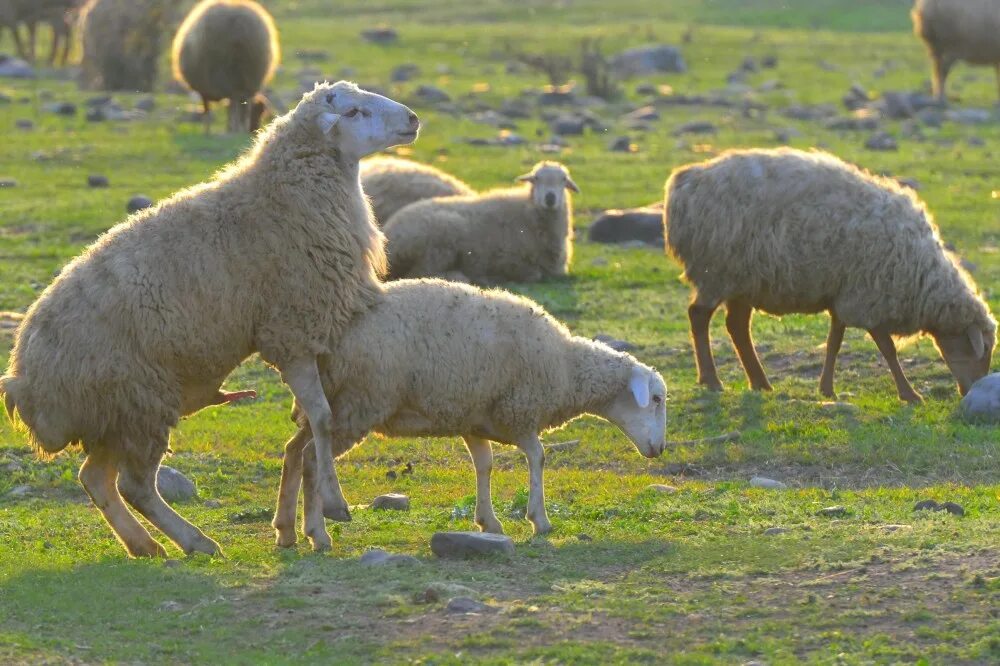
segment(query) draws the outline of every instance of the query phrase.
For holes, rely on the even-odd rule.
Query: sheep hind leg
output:
[[[547,516],[544,499],[543,473],[545,454],[537,435],[532,435],[518,442],[519,446],[527,459],[529,471],[529,496],[526,517],[533,524],[534,535],[539,536],[551,532],[551,524]]]
[[[946,96],[946,81],[955,59],[934,54],[932,57],[933,61],[932,82],[933,93],[939,103],[943,105],[947,103]]]
[[[913,388],[905,376],[900,366],[895,345],[890,334],[877,329],[873,329],[868,332],[885,359],[893,376],[900,399],[910,403],[922,403],[922,398]]]
[[[688,310],[698,375],[698,383],[706,386],[713,391],[721,391],[723,387],[718,376],[711,348],[709,328],[711,320],[717,306],[708,306],[700,304],[695,300],[691,304]]]
[[[163,500],[156,486],[156,477],[162,455],[166,448],[165,443],[155,451],[150,450],[128,455],[120,469],[118,487],[127,502],[176,544],[187,554],[198,552],[214,555],[222,554],[220,546],[201,531],[178,514]]]
[[[202,94],[202,104],[203,110],[202,115],[204,135],[210,135],[211,131],[210,101]]]
[[[332,546],[332,541],[325,527],[323,502],[317,491],[316,482],[316,469],[317,461],[314,442],[310,441],[306,446],[303,453],[302,479],[303,489],[303,532],[309,540],[314,551],[318,552],[330,550]]]
[[[750,328],[753,310],[752,306],[743,301],[727,301],[726,326],[752,389],[767,391],[773,390],[771,386],[754,347]]]
[[[281,547],[290,547],[296,543],[296,533],[295,529],[297,502],[303,473],[303,450],[311,439],[311,431],[306,427],[301,427],[285,445],[277,505],[272,524],[276,532],[276,544]]]
[[[463,437],[475,467],[477,488],[475,514],[475,522],[483,532],[503,534],[503,527],[496,516],[492,505],[491,494],[491,475],[493,463],[492,445],[489,440],[473,436]]]
[[[166,557],[166,551],[149,533],[127,508],[116,486],[118,467],[116,457],[107,450],[90,450],[79,472],[79,480],[95,505],[99,509],[117,537],[132,557]]]
[[[820,379],[820,394],[831,399],[836,399],[834,388],[834,377],[836,362],[842,343],[846,328],[845,324],[839,319],[835,313],[831,312],[831,323],[826,345],[826,356]]]

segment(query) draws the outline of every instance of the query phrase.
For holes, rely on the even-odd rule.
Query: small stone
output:
[[[929,510],[936,511],[945,511],[953,515],[964,516],[965,512],[962,506],[954,502],[947,502],[939,503],[932,499],[918,501],[914,506],[913,511]]]
[[[652,74],[662,72],[682,73],[686,71],[686,64],[679,49],[675,46],[665,45],[649,45],[629,49],[611,58],[611,67],[620,78],[628,78],[632,76]]]
[[[410,507],[410,501],[407,495],[395,493],[389,493],[378,496],[371,503],[371,509],[382,509],[389,510],[408,511]]]
[[[600,342],[615,350],[615,351],[624,352],[635,350],[635,345],[623,340],[619,340],[611,336],[604,334],[598,334],[593,337],[594,341]]]
[[[35,128],[35,123],[30,119],[21,118],[15,121],[15,128],[22,130],[31,130]]]
[[[752,73],[758,71],[758,65],[756,60],[754,57],[747,55],[749,56],[745,56],[740,66],[740,69],[745,72]]]
[[[414,557],[407,555],[392,554],[380,549],[373,549],[364,553],[359,559],[360,564],[367,566],[382,566],[386,565],[397,566],[408,566],[421,564],[420,560]]]
[[[147,208],[153,205],[153,201],[149,198],[143,195],[135,195],[128,200],[126,207],[127,212],[131,214],[143,209]]]
[[[361,33],[362,38],[371,43],[383,45],[392,44],[398,41],[399,37],[398,32],[394,29],[390,27],[381,26],[376,28],[364,30]]]
[[[410,81],[411,80],[420,74],[420,68],[417,64],[407,63],[394,68],[390,76],[391,81],[397,83]]]
[[[873,134],[867,139],[864,145],[868,150],[885,151],[894,151],[898,149],[898,144],[895,138],[886,132],[882,131]]]
[[[664,484],[651,484],[646,487],[646,489],[657,493],[668,494],[674,494],[678,492],[677,488],[673,486]]]
[[[21,484],[16,486],[10,490],[7,494],[8,497],[23,497],[31,493],[32,489],[30,485],[25,484]]]
[[[628,136],[619,136],[610,142],[607,149],[612,152],[623,152],[628,153],[633,152],[637,152],[637,148]]]
[[[972,125],[990,123],[995,117],[992,111],[985,109],[980,109],[971,108],[967,109],[955,109],[946,111],[944,115],[946,119],[962,124]]]
[[[687,134],[708,134],[717,132],[717,128],[715,124],[707,121],[692,121],[678,126],[673,133],[676,136]]]
[[[36,77],[35,71],[30,64],[23,60],[5,55],[0,55],[0,77],[22,79],[31,79]]]
[[[785,489],[788,487],[785,483],[765,477],[755,476],[750,479],[750,486],[755,487],[769,489]]]
[[[221,508],[223,505],[222,501],[217,499],[210,499],[205,501],[203,505],[207,508]]]
[[[870,99],[868,92],[863,87],[858,84],[853,84],[849,90],[842,99],[844,105],[850,112],[864,107],[869,103]]]
[[[141,111],[146,112],[150,112],[154,110],[156,105],[155,99],[152,97],[145,97],[136,101],[135,108]]]
[[[18,186],[18,181],[13,178],[0,178],[0,189],[10,189],[14,188]]]
[[[551,129],[556,135],[568,136],[583,135],[586,125],[586,119],[577,115],[564,114],[556,117],[550,124]]]
[[[183,605],[176,601],[169,600],[162,603],[157,607],[162,611],[175,612],[183,609]]]
[[[766,536],[774,536],[784,534],[790,532],[791,530],[787,528],[783,527],[772,527],[767,529],[762,533]]]
[[[652,122],[660,119],[660,113],[654,106],[644,106],[629,113],[624,116],[623,119],[626,123],[643,122]]]
[[[823,517],[840,517],[847,514],[847,508],[841,505],[836,505],[834,506],[826,507],[817,511],[815,515]]]
[[[174,559],[165,559],[162,565],[166,568],[177,568],[181,566],[181,561]]]
[[[976,381],[968,392],[962,399],[960,404],[963,417],[969,421],[981,423],[1000,423],[1000,373],[992,373]]]
[[[425,84],[418,87],[414,93],[418,100],[426,104],[436,104],[450,101],[451,97],[447,92],[435,86]]]
[[[297,58],[306,62],[325,62],[330,59],[330,55],[329,51],[318,49],[298,49],[294,52]]]
[[[93,174],[88,176],[87,182],[89,187],[94,188],[104,188],[109,187],[109,180],[106,176],[102,175]]]
[[[576,535],[577,539],[582,542],[592,542],[594,538],[587,534],[583,533]]]
[[[422,591],[418,592],[413,595],[413,602],[419,604],[429,604],[436,603],[441,599],[438,591],[432,587],[428,587]]]
[[[176,502],[188,500],[192,498],[196,495],[196,485],[180,472],[173,468],[165,465],[161,465],[158,470],[156,483],[161,496],[168,502]]]
[[[447,602],[446,610],[451,613],[479,613],[494,612],[498,610],[495,606],[491,606],[468,597],[454,597]]]
[[[913,511],[930,510],[937,511],[940,507],[936,501],[932,499],[925,500],[919,501],[913,506]]]
[[[46,106],[46,110],[47,110],[57,115],[68,116],[76,116],[77,108],[75,104],[68,102],[57,102]]]
[[[496,554],[513,555],[515,551],[514,543],[510,537],[496,534],[475,532],[438,532],[433,535],[430,543],[432,552],[439,557],[446,558],[467,558],[485,555]]]
[[[778,63],[778,59],[776,55],[766,55],[761,60],[761,67],[765,69],[772,69],[776,67]]]

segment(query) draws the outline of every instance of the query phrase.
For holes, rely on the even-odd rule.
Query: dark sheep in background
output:
[[[89,0],[81,10],[80,20],[83,54],[81,62],[83,87],[113,91],[152,92],[157,78],[157,66],[161,48],[161,37],[169,30],[177,0]]]

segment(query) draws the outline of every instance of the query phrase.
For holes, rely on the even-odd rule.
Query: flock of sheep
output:
[[[574,335],[531,300],[483,287],[566,274],[571,263],[573,223],[571,193],[580,191],[565,166],[541,161],[513,187],[480,193],[433,167],[372,154],[416,140],[420,122],[408,107],[349,83],[319,84],[289,112],[262,128],[249,152],[207,182],[186,189],[114,227],[66,267],[30,308],[18,329],[8,371],[0,380],[6,410],[41,453],[51,455],[78,443],[86,454],[79,480],[131,556],[165,555],[164,549],[130,511],[126,502],[186,552],[218,553],[220,546],[162,501],[155,475],[179,417],[253,394],[220,390],[227,375],[254,352],[277,370],[295,397],[296,434],[286,443],[274,528],[279,546],[294,545],[297,496],[304,491],[303,531],[317,551],[331,546],[324,519],[351,519],[333,463],[372,432],[395,436],[461,436],[470,452],[477,478],[476,522],[484,532],[503,532],[490,502],[491,441],[518,446],[527,458],[530,478],[527,517],[538,535],[550,531],[543,494],[544,453],[538,435],[583,414],[599,415],[618,426],[647,458],[665,450],[666,386],[659,373],[628,354]],[[681,263],[694,292],[688,311],[700,384],[721,391],[709,340],[709,323],[717,307],[726,305],[726,326],[753,390],[771,389],[750,337],[751,313],[829,313],[832,321],[819,391],[832,397],[835,362],[846,326],[865,329],[886,359],[902,400],[921,400],[900,369],[893,337],[930,334],[963,392],[989,372],[997,325],[968,274],[944,247],[929,212],[913,192],[824,153],[785,149],[735,151],[675,170],[666,181],[664,211],[667,251]],[[272,57],[253,62],[257,84],[208,92],[214,84],[204,59],[219,58],[218,44],[204,45],[212,12],[252,6],[243,0],[207,0],[195,7],[175,41],[175,65],[206,102],[228,97],[231,109],[249,106],[278,56],[273,22],[255,5],[245,29],[270,44]]]

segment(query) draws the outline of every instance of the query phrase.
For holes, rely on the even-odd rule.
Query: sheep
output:
[[[390,278],[446,276],[456,281],[469,281],[487,285],[505,281],[535,282],[551,276],[561,276],[567,274],[572,254],[572,201],[565,191],[580,192],[567,169],[559,163],[546,161],[536,164],[532,171],[517,178],[526,185],[474,195],[436,198],[414,203],[393,215],[385,226],[390,266]]]
[[[946,102],[945,89],[946,79],[953,65],[960,60],[975,65],[992,65],[995,69],[1000,93],[1000,3],[995,0],[916,0],[911,13],[915,33],[925,44],[933,65],[932,77],[933,93],[942,104]]]
[[[0,378],[0,393],[12,422],[28,431],[33,445],[42,455],[53,455],[72,444],[81,444],[86,455],[78,478],[131,556],[161,556],[166,553],[122,503],[122,497],[186,552],[219,553],[219,546],[165,504],[155,489],[155,473],[167,448],[169,432],[181,416],[241,397],[218,390],[225,377],[254,351],[276,369],[304,409],[317,440],[316,454],[330,470],[332,416],[322,388],[317,360],[355,314],[374,302],[385,261],[383,241],[360,187],[358,172],[360,157],[416,139],[420,121],[407,107],[348,83],[318,84],[291,112],[270,123],[246,154],[207,182],[182,191],[115,226],[65,268],[28,311],[17,331],[7,374]],[[326,496],[334,497],[329,473],[319,479]]]
[[[504,529],[494,514],[490,497],[491,441],[518,446],[527,458],[530,478],[527,515],[535,534],[545,534],[552,528],[545,511],[542,479],[544,456],[538,433],[558,427],[583,414],[595,414],[619,426],[644,456],[654,459],[665,447],[666,387],[659,373],[627,354],[572,334],[533,301],[499,290],[489,291],[433,278],[386,283],[373,308],[360,315],[345,331],[331,353],[321,359],[324,387],[334,413],[335,453],[343,456],[370,432],[393,436],[462,436],[474,463],[477,481],[476,523],[486,532],[502,533]],[[318,551],[330,547],[319,499],[311,490],[315,473],[314,456],[301,454],[311,438],[309,425],[296,406],[292,417],[301,427],[286,445],[278,503],[273,523],[280,547],[295,544],[295,515],[300,476],[306,478],[304,531]],[[347,500],[339,498],[347,520]]]
[[[730,151],[712,160],[675,169],[665,184],[666,249],[683,265],[685,278],[694,286],[689,312],[699,383],[721,391],[709,341],[709,324],[715,310],[723,301],[727,306],[726,326],[753,390],[770,390],[770,385],[756,354],[749,330],[754,308],[777,315],[829,311],[831,322],[819,391],[832,398],[834,367],[846,326],[866,329],[890,367],[900,399],[910,402],[922,401],[901,370],[892,336],[931,335],[963,394],[989,370],[997,326],[969,275],[943,246],[929,211],[913,192],[891,179],[867,173],[827,153],[783,149]]]
[[[393,157],[374,157],[361,163],[361,181],[363,189],[372,202],[377,222],[382,226],[397,212],[409,204],[429,198],[451,196],[471,196],[475,194],[472,188],[457,178],[431,166]]]
[[[53,35],[50,55],[48,60],[50,65],[58,63],[65,65],[67,61],[71,38],[71,17],[79,4],[78,0],[0,0],[0,27],[10,28],[19,56],[31,62],[35,60],[36,31],[39,23],[48,23],[52,29]],[[18,26],[22,23],[26,25],[28,32],[28,44],[22,42]]]
[[[155,86],[162,34],[169,30],[177,0],[88,0],[80,12],[81,39],[82,43],[81,82],[85,87],[113,91],[151,92]]]
[[[260,90],[272,77],[280,59],[278,33],[271,15],[260,5],[252,0],[202,0],[190,12],[180,26],[173,41],[172,56],[174,77],[200,95],[203,104],[206,133],[208,129],[210,102],[229,99],[227,128],[229,132],[256,131],[254,116],[259,116],[251,106]]]

